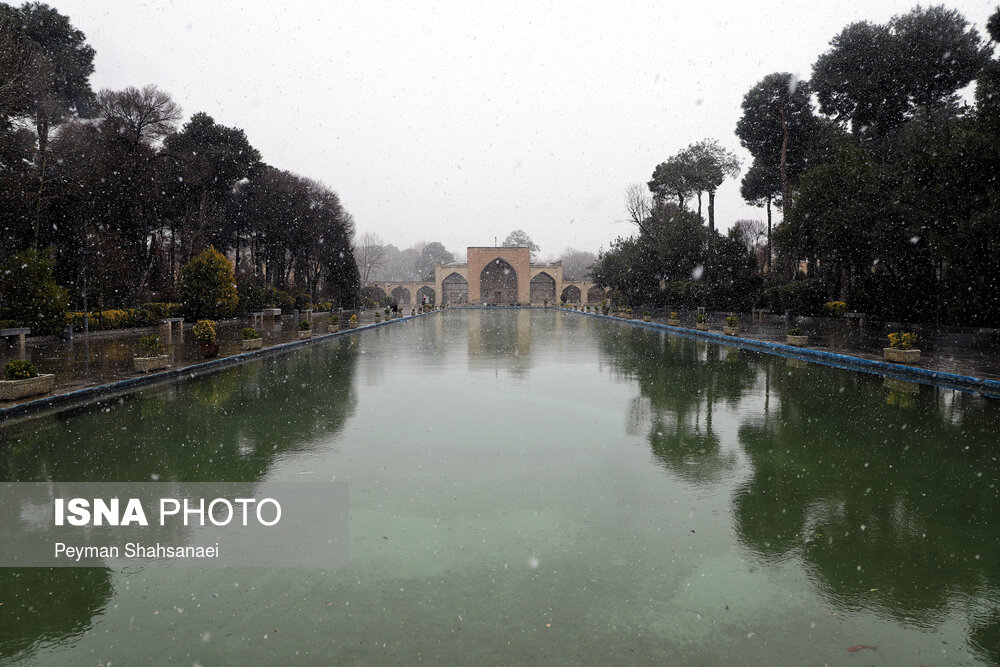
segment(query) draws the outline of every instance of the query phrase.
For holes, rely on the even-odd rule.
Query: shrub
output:
[[[238,311],[242,313],[258,312],[268,306],[268,298],[271,290],[265,285],[262,280],[245,271],[241,271],[236,278],[238,305]]]
[[[163,348],[163,344],[159,335],[153,335],[140,336],[139,341],[140,356],[147,357],[154,357],[162,354]]]
[[[53,275],[54,261],[32,248],[11,256],[0,267],[0,308],[5,319],[12,319],[31,329],[33,334],[56,334],[64,327],[68,300],[67,292],[56,283]]]
[[[339,316],[333,314],[330,318],[330,324],[333,325],[338,325],[339,323]]]
[[[912,349],[917,340],[917,334],[912,332],[893,332],[888,334],[888,338],[890,342],[890,347],[901,350],[907,350]]]
[[[678,314],[676,311],[671,311],[670,314],[670,319],[676,320],[679,319]]]
[[[199,321],[192,327],[192,331],[198,343],[211,343],[216,341],[216,323],[212,320],[204,319]]]
[[[645,317],[649,317],[650,315],[650,311],[648,310],[644,310],[643,312],[643,316]]]
[[[846,313],[847,307],[846,303],[842,301],[830,301],[823,304],[823,311],[825,315],[832,317],[842,317]]]
[[[674,281],[667,284],[664,291],[664,295],[667,303],[676,304],[689,308],[697,307],[706,305],[709,289],[703,282],[693,281]]]
[[[155,323],[161,319],[183,316],[183,305],[179,303],[161,302],[152,302],[143,304],[142,308],[148,312],[151,323]]]
[[[303,320],[299,322],[298,327],[299,331],[309,331],[311,327],[311,323],[307,320]]]
[[[349,322],[356,325],[358,321],[357,316],[358,315],[351,315]]]
[[[218,319],[231,316],[235,311],[238,304],[238,295],[232,266],[227,258],[211,246],[195,257],[183,268],[181,290],[185,311],[190,317]]]
[[[324,301],[319,304],[320,309],[323,311],[327,311],[327,312],[332,310],[333,306],[332,302],[328,301]]]
[[[726,325],[730,327],[734,327],[738,326],[739,322],[738,317],[734,315],[730,315],[725,318]]]
[[[4,378],[7,380],[19,380],[37,377],[39,373],[36,367],[31,362],[24,360],[11,360],[6,365],[4,371]]]
[[[252,340],[260,337],[257,331],[253,328],[249,327],[246,327],[241,330],[241,338],[244,340]]]
[[[789,310],[802,315],[817,315],[821,313],[823,304],[826,300],[826,289],[822,280],[818,278],[806,278],[793,281],[772,289],[768,294],[769,308],[777,313]]]
[[[279,308],[284,312],[289,312],[295,308],[295,298],[289,293],[271,287],[267,289],[265,303],[267,307],[272,307]]]
[[[706,323],[707,321],[707,317],[706,315],[702,313],[697,315],[696,320],[697,323]]]
[[[802,329],[798,327],[794,327],[787,330],[787,336],[803,336]]]

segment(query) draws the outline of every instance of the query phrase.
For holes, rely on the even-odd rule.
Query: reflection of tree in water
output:
[[[31,421],[4,434],[8,443],[0,475],[1,481],[255,481],[262,478],[278,455],[306,448],[340,430],[356,405],[353,380],[358,348],[354,338],[346,339],[196,379],[112,401],[108,408],[88,407],[62,413],[42,425]]]
[[[693,484],[706,485],[717,483],[735,464],[734,453],[721,451],[719,436],[713,428],[713,413],[720,400],[734,406],[757,379],[757,372],[749,361],[751,354],[728,347],[684,338],[660,336],[645,329],[622,326],[606,326],[598,329],[602,350],[618,371],[638,382],[642,404],[634,407],[630,431],[641,431],[639,422],[649,422],[647,439],[655,456],[662,465],[680,478]]]
[[[812,367],[795,373],[776,373],[772,388],[778,395],[778,408],[765,419],[748,420],[740,429],[740,441],[751,462],[753,475],[734,496],[734,515],[739,538],[765,560],[800,558],[825,596],[849,608],[871,608],[905,623],[924,626],[937,621],[952,603],[981,596],[995,600],[1000,590],[1000,497],[997,486],[996,432],[997,406],[982,399],[927,386],[914,396],[916,410],[903,410],[885,403],[886,391],[879,379],[855,373],[833,373]],[[996,623],[981,630],[987,637],[997,637]]]
[[[93,617],[103,612],[112,594],[110,571],[104,568],[17,568],[0,571],[0,600],[4,603],[0,610],[0,658],[24,658],[45,643],[77,636],[90,628]]]
[[[358,346],[354,337],[242,366],[202,378],[117,399],[107,407],[86,407],[3,430],[2,435],[0,481],[258,481],[264,477],[278,456],[307,449],[341,430],[355,408],[356,397],[353,385]],[[43,642],[62,640],[88,630],[93,617],[102,612],[112,594],[110,570],[104,568],[0,569],[0,659],[36,650]]]

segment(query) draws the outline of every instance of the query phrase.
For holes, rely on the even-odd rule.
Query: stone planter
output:
[[[356,322],[350,322],[346,325],[348,329],[354,329],[358,328],[358,323]]]
[[[10,401],[22,398],[51,392],[54,386],[54,374],[41,374],[35,377],[17,380],[0,380],[0,401]]]
[[[724,335],[735,336],[739,336],[739,328],[736,326],[732,326],[724,325],[723,329]]]
[[[263,338],[256,338],[252,339],[241,339],[241,350],[250,350],[261,349],[263,342]]]
[[[299,340],[303,340],[310,339],[312,334],[312,330],[298,331],[297,334]]]
[[[651,321],[651,317],[649,316],[643,316],[643,321],[648,323],[649,322]]]
[[[807,345],[808,341],[808,335],[786,335],[786,344],[793,346],[799,347],[803,347]]]
[[[137,372],[149,372],[159,370],[168,366],[168,355],[164,354],[150,357],[134,357],[134,367]]]
[[[920,358],[920,349],[914,349],[905,350],[888,347],[883,349],[885,359],[891,362],[907,364],[916,363]]]
[[[680,320],[678,319],[668,319],[667,321],[668,325],[673,326],[679,326],[680,324]]]
[[[335,324],[328,324],[327,329],[328,333],[338,333],[340,328],[339,324],[333,325]]]
[[[701,323],[696,323],[696,326],[697,330],[704,331],[708,331],[709,329],[709,324],[706,322],[699,322]]]

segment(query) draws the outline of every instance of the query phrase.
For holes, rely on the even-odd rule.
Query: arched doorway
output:
[[[581,299],[581,291],[577,286],[571,285],[562,290],[561,301],[564,301],[568,303],[580,303]]]
[[[588,290],[587,295],[587,303],[600,303],[604,300],[605,296],[604,290],[600,287],[594,286]]]
[[[480,293],[482,302],[492,304],[513,304],[517,302],[518,290],[518,280],[516,271],[509,263],[500,258],[496,258],[486,265],[480,275]]]
[[[392,290],[392,299],[399,305],[408,305],[410,302],[410,290],[402,286],[399,286]]]
[[[546,299],[550,302],[555,302],[555,296],[556,284],[554,278],[545,272],[541,272],[531,279],[529,286],[530,298],[530,303],[544,303]]]
[[[434,289],[428,286],[422,286],[417,292],[416,299],[417,297],[417,304],[423,305],[424,301],[426,297],[428,304],[435,305],[435,293]]]
[[[442,281],[442,298],[444,303],[451,305],[468,304],[468,283],[466,279],[456,272],[453,272]]]

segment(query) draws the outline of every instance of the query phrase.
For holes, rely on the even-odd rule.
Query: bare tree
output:
[[[641,231],[646,232],[646,221],[650,217],[652,210],[652,199],[647,186],[641,183],[633,183],[626,187],[624,195],[626,211],[631,222],[639,227]]]
[[[739,236],[749,251],[753,253],[758,262],[758,269],[762,268],[766,263],[766,254],[768,250],[767,235],[767,226],[765,222],[761,220],[749,219],[740,219],[733,224],[733,228],[738,229]]]
[[[155,85],[146,85],[141,90],[134,87],[128,87],[120,91],[102,90],[97,94],[97,100],[104,117],[135,145],[143,141],[154,143],[173,131],[182,116],[181,108],[173,100],[168,92],[160,90]]]
[[[368,284],[371,273],[385,264],[385,245],[382,239],[376,233],[366,232],[355,239],[354,252],[361,276],[362,285]]]
[[[592,253],[568,247],[563,252],[560,258],[563,268],[563,276],[564,280],[573,280],[577,281],[586,280],[590,269],[598,257]]]

